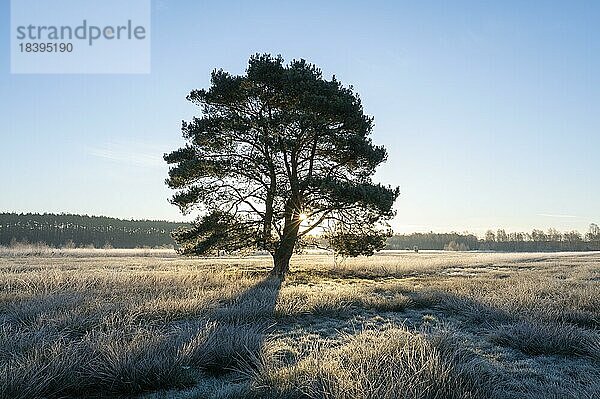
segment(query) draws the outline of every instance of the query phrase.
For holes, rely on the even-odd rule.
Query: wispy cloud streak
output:
[[[166,165],[162,158],[162,156],[168,146],[163,145],[159,145],[141,142],[128,142],[112,141],[101,145],[87,148],[87,151],[90,155],[116,162],[123,163],[140,167],[151,168],[162,168]]]
[[[553,218],[578,218],[578,216],[574,215],[558,214],[554,214],[541,213],[536,215],[538,216]]]

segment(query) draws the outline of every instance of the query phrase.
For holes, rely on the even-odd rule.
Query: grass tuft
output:
[[[526,321],[522,321],[512,324],[502,325],[490,333],[489,337],[491,341],[497,344],[510,347],[529,355],[546,355],[575,356],[586,357],[600,361],[600,334],[593,332],[565,323],[549,323]]]

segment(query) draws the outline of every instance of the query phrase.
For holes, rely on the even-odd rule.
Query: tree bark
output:
[[[280,242],[273,254],[273,261],[274,265],[271,274],[281,278],[283,278],[289,270],[289,263],[293,253],[298,237],[299,226],[300,226],[299,212],[301,201],[299,200],[297,194],[288,199],[285,206],[285,222],[282,237]]]
[[[294,248],[295,242],[287,243],[283,242],[280,246],[273,254],[273,269],[271,270],[271,274],[278,277],[282,278],[286,275],[289,270],[290,260],[292,256]]]

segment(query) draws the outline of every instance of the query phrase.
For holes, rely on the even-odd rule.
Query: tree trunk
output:
[[[288,199],[285,206],[285,222],[282,237],[278,246],[273,255],[273,260],[274,266],[271,272],[272,275],[283,278],[289,270],[289,263],[293,253],[298,237],[298,232],[300,224],[299,213],[298,209],[301,202],[295,197]]]
[[[278,249],[273,253],[273,269],[271,270],[271,274],[278,277],[283,278],[289,270],[290,260],[292,256],[295,242],[290,243],[282,243]]]

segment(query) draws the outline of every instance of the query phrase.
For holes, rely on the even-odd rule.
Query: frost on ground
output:
[[[291,273],[283,282],[268,277],[268,257],[203,259],[178,258],[167,253],[124,253],[107,256],[92,255],[12,254],[0,257],[0,398],[126,397],[161,398],[600,398],[600,253],[504,254],[435,252],[382,254],[371,258],[350,259],[336,265],[331,257],[316,255],[296,256]]]

